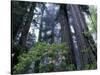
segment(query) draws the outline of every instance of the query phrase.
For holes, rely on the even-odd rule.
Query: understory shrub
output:
[[[60,69],[58,69],[58,71],[67,70],[72,70],[74,69],[74,65],[70,63],[67,63],[69,58],[67,57],[69,53],[69,50],[66,44],[65,43],[59,44],[48,44],[44,42],[44,43],[39,42],[37,43],[30,49],[28,53],[24,53],[22,54],[18,57],[19,63],[13,67],[13,73],[22,73],[26,70],[24,69],[27,68],[34,60],[34,62],[38,60],[40,60],[40,64],[38,66],[39,72],[51,72],[56,71],[55,68],[55,67],[59,67],[60,64]],[[48,61],[45,65],[44,61],[42,64],[41,62],[45,57],[46,56],[48,57]],[[65,66],[69,65],[68,66],[68,67]],[[54,66],[57,65],[59,66]]]

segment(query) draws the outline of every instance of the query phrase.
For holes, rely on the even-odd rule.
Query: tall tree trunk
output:
[[[16,1],[11,1],[11,28],[12,32],[11,30],[12,34],[12,38],[14,42],[15,36],[16,38],[17,32],[18,32],[20,27],[23,20],[23,17],[27,11],[27,9],[28,3],[26,2],[22,2],[18,1],[14,2]],[[24,5],[21,5],[22,4]]]
[[[61,5],[60,8],[59,12],[60,11],[59,13],[60,15],[59,19],[61,24],[61,40],[62,44],[64,41],[66,44],[67,47],[68,45],[70,52],[69,57],[70,61],[69,59],[71,65],[71,63],[74,64],[75,64],[75,61],[73,55],[74,57],[73,53],[72,49],[73,51],[73,45],[71,32],[70,27],[68,21],[68,16],[67,12],[66,5]]]
[[[15,42],[15,38],[18,32],[21,32],[21,27],[24,27],[23,23],[25,18],[24,17],[28,12],[27,12],[27,8],[29,6],[30,3],[29,2],[18,2],[19,3],[19,7],[16,8],[16,9],[14,9],[12,8],[13,11],[12,11],[12,24],[16,24],[17,25],[17,27],[15,25],[12,25],[12,31],[14,32],[12,33],[12,49],[11,52],[13,56],[12,56],[11,63],[13,64],[11,66],[13,68],[14,65],[16,65],[18,63],[18,56],[20,55],[21,52],[20,47],[18,45],[16,45],[14,43]],[[24,18],[22,19],[21,20],[19,19],[20,16]],[[22,8],[21,4],[23,4],[23,8]],[[16,20],[16,17],[18,18],[17,21],[15,21]],[[20,14],[17,14],[18,12],[20,12]],[[13,20],[13,18],[15,18],[15,20]],[[17,3],[14,1],[14,3]],[[15,16],[17,14],[17,16]],[[19,22],[21,22],[20,24]],[[23,30],[26,31],[23,29]],[[24,9],[22,10],[22,9]],[[15,12],[15,11],[17,11]],[[22,15],[24,15],[22,16]],[[15,28],[13,29],[13,28]],[[24,11],[23,11],[24,10]],[[14,13],[15,13],[15,14]],[[19,20],[20,20],[20,21]],[[21,23],[22,23],[22,24]],[[21,25],[20,25],[21,24]],[[14,30],[14,31],[13,30]],[[11,70],[12,70],[12,69]]]
[[[31,6],[30,11],[28,13],[27,21],[26,21],[24,26],[23,27],[20,39],[19,44],[23,47],[27,46],[26,45],[27,36],[31,23],[33,16],[35,5],[35,3],[32,3]]]
[[[92,36],[90,35],[91,36],[87,37],[84,36],[87,42],[90,47],[92,52],[94,54],[93,57],[94,55],[97,61],[97,48]],[[79,9],[80,13],[80,16],[83,21],[82,21],[84,24],[84,28],[83,26],[84,32],[89,32],[88,25],[86,23],[85,17],[84,16],[86,15],[83,14],[81,9]],[[79,6],[78,8],[80,8]],[[89,9],[88,8],[88,10],[89,10]],[[89,14],[89,16],[90,16],[90,15]]]
[[[84,51],[85,50],[91,46],[88,43],[85,37],[84,37],[83,32],[84,32],[84,30],[87,30],[86,24],[84,19],[83,16],[81,15],[81,12],[79,10],[78,6],[77,5],[69,5],[70,6],[70,12],[72,14],[72,17],[73,17],[73,26],[75,30],[75,34],[77,39],[78,47],[80,48],[80,52],[82,53],[80,54],[82,58],[81,58],[82,64],[83,64],[83,69],[87,64],[89,64],[90,61],[91,60],[93,59],[94,60],[95,58],[92,56],[92,59],[90,55],[91,53],[88,52],[88,51]],[[84,52],[83,52],[84,51]],[[91,59],[90,58],[91,58]]]
[[[43,25],[42,20],[43,22],[43,16],[45,8],[45,4],[41,4],[43,5],[41,9],[41,13],[42,11],[41,16],[41,21],[39,29],[39,36],[38,41],[41,42],[42,40],[42,33]]]

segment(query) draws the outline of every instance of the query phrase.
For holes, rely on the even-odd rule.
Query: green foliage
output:
[[[69,51],[69,50],[65,43],[59,44],[51,44],[51,45],[44,42],[44,43],[39,42],[37,43],[36,43],[34,47],[32,47],[28,53],[24,53],[22,54],[18,57],[19,61],[19,63],[13,67],[13,73],[20,73],[24,72],[26,67],[30,65],[33,61],[41,60],[43,57],[43,56],[48,55],[48,56],[50,60],[48,64],[46,65],[40,64],[39,67],[40,70],[38,71],[42,72],[46,72],[44,71],[50,72],[48,71],[53,71],[53,68],[55,60],[56,55],[58,50],[59,50],[59,54],[63,56],[62,60],[63,59],[65,59],[65,56],[63,55],[68,55]],[[65,63],[64,67],[66,65]],[[46,70],[44,70],[45,67]]]
[[[69,71],[71,71],[75,70],[75,65],[74,64],[70,64],[65,68]]]
[[[87,51],[87,54],[90,50],[91,51],[90,47],[86,48],[85,48],[80,52],[86,53]]]
[[[83,67],[83,70],[87,70],[96,69],[97,68],[97,64],[96,60],[90,60],[94,58],[92,58],[87,59],[92,61],[90,62]],[[84,55],[84,53],[89,53],[87,54],[91,53],[91,48],[89,47],[86,48],[81,51]]]
[[[39,66],[39,70],[40,74],[42,72],[50,72],[54,71],[54,64],[52,63],[48,63],[50,64],[40,64]]]
[[[84,70],[95,69],[97,68],[97,64],[98,63],[94,62],[93,63],[85,65]]]
[[[89,38],[91,35],[91,33],[89,32],[85,32],[81,33],[86,37]]]
[[[90,6],[89,9],[91,15],[89,19],[92,21],[89,23],[89,27],[91,28],[90,32],[93,33],[93,32],[97,32],[97,10],[95,6]]]

